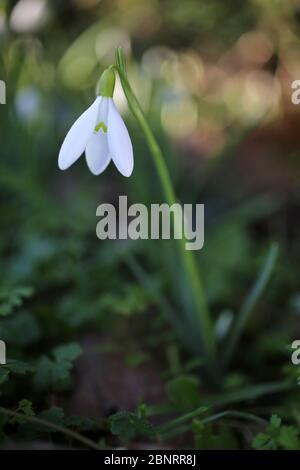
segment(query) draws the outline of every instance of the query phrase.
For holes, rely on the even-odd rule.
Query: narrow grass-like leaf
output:
[[[255,283],[246,298],[239,312],[229,337],[228,343],[225,348],[223,366],[226,367],[230,361],[249,318],[260,298],[272,274],[278,256],[279,248],[277,243],[273,243]]]

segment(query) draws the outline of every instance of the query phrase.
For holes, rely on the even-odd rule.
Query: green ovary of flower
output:
[[[106,133],[107,133],[107,126],[103,123],[105,122],[99,122],[95,127],[95,132],[98,132],[101,128],[103,132]]]

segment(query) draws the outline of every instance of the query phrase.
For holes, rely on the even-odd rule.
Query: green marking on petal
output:
[[[107,133],[107,126],[103,123],[105,122],[99,122],[95,127],[95,132],[97,132],[101,129],[104,133]]]

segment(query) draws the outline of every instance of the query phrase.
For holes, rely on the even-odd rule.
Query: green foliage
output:
[[[5,439],[7,429],[12,426],[15,430],[15,437],[18,439],[44,439],[52,433],[56,434],[60,433],[70,437],[71,436],[81,442],[81,436],[75,430],[89,431],[97,429],[97,424],[94,420],[77,416],[65,417],[64,409],[54,406],[45,410],[37,415],[33,409],[33,403],[26,399],[22,399],[19,403],[16,410],[7,412],[0,407],[0,435]]]
[[[181,375],[167,382],[166,386],[166,390],[168,397],[178,410],[182,412],[186,412],[191,411],[199,407],[201,402],[199,391],[199,380],[196,376],[188,375]]]
[[[8,360],[6,364],[1,366],[2,367],[15,374],[24,375],[28,372],[31,372],[35,369],[30,365],[21,361],[11,359],[9,360]]]
[[[111,432],[125,442],[130,441],[137,437],[151,437],[153,434],[153,429],[145,418],[135,413],[123,411],[110,416],[109,420],[109,424]]]
[[[29,346],[36,342],[40,339],[41,335],[41,329],[39,324],[37,320],[30,312],[25,311],[21,311],[1,320],[0,327],[0,336],[2,340],[3,340],[12,347],[20,348]]]
[[[0,365],[0,386],[4,384],[4,383],[8,381],[10,374],[23,375],[24,375],[28,372],[32,372],[34,371],[34,367],[28,364],[21,361],[10,359],[12,360],[8,360],[6,364],[2,365]]]
[[[234,435],[230,429],[222,429],[218,431],[214,431],[211,424],[205,424],[200,420],[194,420],[192,426],[194,436],[195,444],[195,448],[201,450],[233,450],[238,449],[238,443]]]
[[[24,300],[32,296],[34,291],[32,287],[24,286],[15,286],[3,288],[0,292],[0,316],[6,316],[12,313],[15,308],[22,306]]]
[[[49,409],[44,411],[39,414],[39,418],[40,418],[54,424],[63,425],[64,423],[64,413],[63,409],[55,406],[54,406]]]
[[[26,399],[22,399],[19,403],[16,412],[19,413],[19,416],[15,416],[11,418],[10,422],[13,424],[18,423],[18,424],[22,424],[26,423],[26,417],[34,416],[35,414],[33,410],[33,406],[32,402]],[[24,418],[20,416],[20,415],[24,415]]]
[[[119,292],[112,294],[104,294],[101,300],[100,307],[102,309],[109,314],[113,313],[124,316],[129,316],[137,314],[144,311],[149,305],[150,301],[149,294],[138,286],[134,284],[133,285],[127,284],[123,284],[120,288]]]
[[[58,391],[65,390],[70,384],[70,374],[73,362],[82,352],[80,346],[75,343],[72,343],[60,346],[55,348],[52,352],[53,359],[43,355],[38,361],[36,365],[36,373],[34,377],[34,385],[38,391],[49,390],[54,390]]]
[[[252,445],[254,449],[259,450],[276,450],[280,449],[289,450],[299,450],[300,448],[299,430],[294,426],[290,426],[282,425],[282,419],[276,415],[272,415],[269,423],[266,428],[264,432],[259,433],[254,439]]]
[[[6,370],[2,367],[0,367],[0,386],[6,382],[8,380],[9,376],[9,370]]]

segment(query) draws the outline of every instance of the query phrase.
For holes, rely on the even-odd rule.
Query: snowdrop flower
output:
[[[93,103],[76,121],[70,129],[65,138],[59,153],[58,161],[58,165],[61,170],[67,169],[85,152],[86,161],[89,169],[94,175],[98,175],[104,171],[112,159],[119,172],[124,176],[129,177],[133,170],[133,153],[131,141],[126,127],[120,115],[115,106],[112,98],[115,82],[115,75],[113,70],[109,68],[102,75],[99,81],[97,93],[98,95]]]

